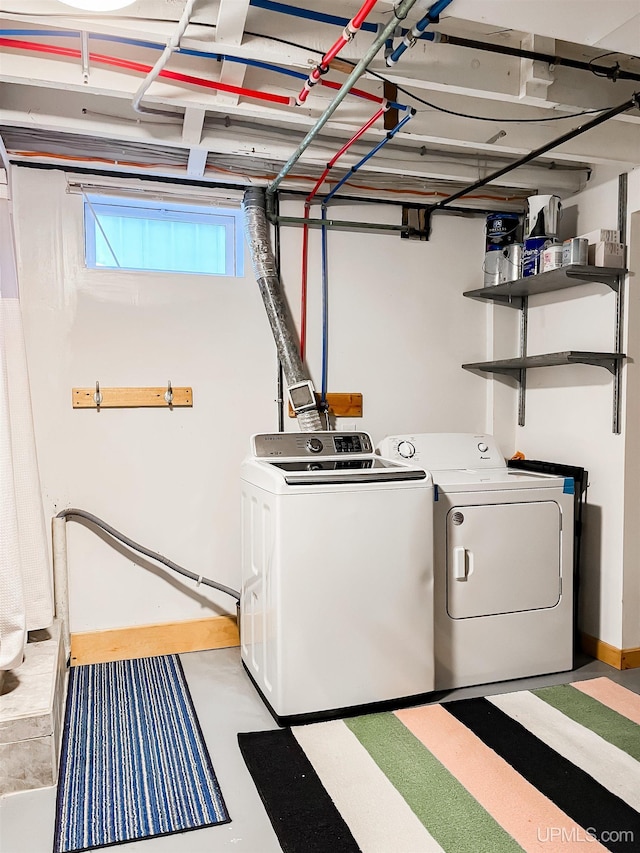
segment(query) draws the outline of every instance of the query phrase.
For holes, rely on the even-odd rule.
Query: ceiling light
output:
[[[59,0],[65,5],[84,10],[95,12],[114,11],[130,5],[136,0]]]

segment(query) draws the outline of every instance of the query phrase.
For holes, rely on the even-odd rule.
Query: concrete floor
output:
[[[281,849],[239,752],[236,737],[237,732],[277,728],[275,723],[258,696],[240,664],[239,648],[182,654],[181,659],[202,729],[231,818],[230,824],[117,846],[123,852],[135,849],[136,853],[178,853],[221,853],[232,850],[238,853],[279,853]],[[52,849],[55,814],[55,787],[0,797],[0,853],[49,853]],[[463,698],[539,687],[605,675],[640,694],[640,669],[619,672],[603,663],[583,658],[572,672],[451,691],[447,697]]]

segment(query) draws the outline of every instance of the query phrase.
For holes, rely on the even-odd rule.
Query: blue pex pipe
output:
[[[322,202],[323,208],[345,182],[365,163],[370,159],[399,132],[402,127],[412,118],[416,111],[412,109],[410,113],[397,123],[395,127],[366,155],[346,173],[343,177],[323,199]]]
[[[338,26],[344,29],[349,22],[350,19],[311,10],[305,9],[280,2],[274,2],[274,0],[250,0],[250,5],[259,8],[322,23]],[[359,30],[376,34],[379,28],[378,24],[364,21]],[[433,40],[433,34],[429,33],[420,36],[422,39]],[[402,28],[401,35],[403,36],[411,31]]]
[[[423,32],[432,22],[437,21],[440,14],[453,0],[438,0],[428,11],[420,21],[414,26],[412,30],[407,32],[402,42],[386,59],[387,66],[395,65],[407,49],[412,46],[414,39],[423,37]],[[430,34],[434,40],[436,34]]]
[[[322,366],[321,389],[321,402],[326,405],[328,370],[328,275],[327,252],[327,228],[323,223],[321,231],[321,252],[322,286],[321,290],[322,302]],[[323,203],[321,211],[321,217],[323,221],[326,220],[327,213],[325,204]]]
[[[219,61],[225,60],[263,69],[305,80],[308,76],[304,73],[295,71],[276,65],[261,61],[228,56],[223,54],[184,48],[176,48],[176,53]],[[11,29],[2,29],[0,33],[0,37],[12,36],[19,37],[67,37],[80,38],[80,31],[52,30]],[[88,33],[92,39],[161,51],[167,46],[164,44],[131,38],[94,33]]]
[[[273,0],[250,0],[250,5],[265,10],[272,11],[322,23],[326,23],[344,28],[348,24],[350,19],[310,10],[305,9],[279,2],[273,2]],[[362,31],[366,31],[374,33],[377,31],[377,25],[364,21],[360,28]]]
[[[273,64],[261,61],[230,56],[223,54],[179,47],[174,51],[176,53],[218,61],[229,61],[289,76],[303,81],[307,79],[307,74]],[[0,37],[13,36],[48,37],[58,36],[80,38],[80,31],[12,29],[0,29]],[[129,45],[149,49],[163,51],[167,45],[131,38],[94,33],[89,33],[90,38],[109,42]],[[388,102],[388,107],[404,111],[408,109],[408,106],[393,102]]]
[[[57,37],[74,37],[79,38],[81,34],[77,31],[57,30],[44,30],[40,29],[36,30],[28,29],[18,29],[13,28],[9,29],[4,29],[0,30],[0,36],[18,36],[22,37],[26,36]]]

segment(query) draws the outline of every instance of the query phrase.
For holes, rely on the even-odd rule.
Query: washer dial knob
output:
[[[397,450],[400,456],[407,459],[411,458],[415,455],[416,449],[414,445],[410,441],[404,440],[398,443]]]
[[[320,453],[323,449],[323,445],[322,441],[316,438],[311,438],[307,441],[306,446],[307,450],[313,453]]]
[[[477,445],[479,452],[484,453],[488,451],[488,445],[485,443],[481,442]]]

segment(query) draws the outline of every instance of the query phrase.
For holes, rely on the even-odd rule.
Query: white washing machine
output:
[[[434,690],[433,625],[433,481],[424,469],[382,459],[374,453],[370,437],[363,432],[265,433],[251,437],[251,453],[242,466],[242,584],[240,614],[242,662],[273,715],[280,725],[329,718],[361,706],[420,697]]]
[[[386,438],[380,445],[381,455],[430,469],[434,480],[435,614],[435,688],[441,690],[568,670],[573,666],[573,545],[574,479],[518,471],[508,468],[492,436],[459,433],[400,435]]]

